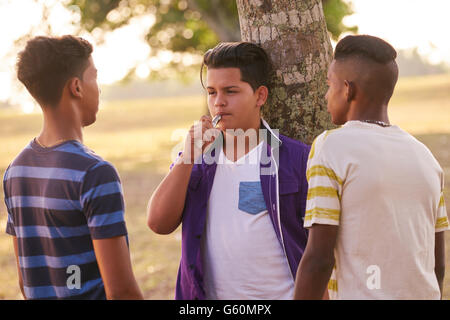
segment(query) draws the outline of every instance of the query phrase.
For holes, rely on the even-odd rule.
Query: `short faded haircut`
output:
[[[68,80],[73,77],[77,77],[81,79],[83,74],[89,63],[89,59],[93,49],[92,45],[87,41],[79,37],[68,35],[60,37],[52,37],[38,36],[28,41],[24,50],[19,53],[17,63],[17,77],[25,86],[30,93],[41,105],[48,106],[54,106],[58,104],[61,98],[63,89]]]
[[[373,98],[385,103],[389,101],[393,93],[398,77],[398,67],[396,62],[397,52],[389,43],[377,37],[368,35],[351,35],[345,37],[337,43],[334,54],[334,59],[338,62],[360,62],[353,65],[356,69],[354,72],[368,74],[364,78],[371,80],[366,85],[366,93]]]

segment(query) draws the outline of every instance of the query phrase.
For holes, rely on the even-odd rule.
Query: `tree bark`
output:
[[[279,129],[280,133],[295,139],[311,144],[314,138],[326,129],[333,128],[326,106],[325,96],[327,89],[326,79],[328,67],[332,59],[332,48],[328,34],[324,17],[321,0],[236,0],[238,9],[242,40],[259,44],[267,51],[271,58],[275,69],[268,101],[263,108],[263,116],[272,128]]]

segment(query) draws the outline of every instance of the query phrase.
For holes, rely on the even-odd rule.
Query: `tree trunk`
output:
[[[333,127],[326,109],[326,102],[324,98],[327,90],[326,80],[327,70],[332,58],[332,48],[328,34],[324,17],[321,0],[237,0],[242,40],[259,44],[267,51],[271,58],[275,68],[269,100],[263,108],[263,116],[272,128],[279,129],[280,133],[301,141],[311,144],[314,138],[325,130]]]

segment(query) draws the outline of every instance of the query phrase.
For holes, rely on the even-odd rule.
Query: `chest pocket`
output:
[[[239,187],[239,198],[238,205],[238,209],[249,214],[255,215],[264,211],[267,209],[261,187],[260,181],[246,181],[244,182],[240,182]]]
[[[279,188],[280,200],[280,204],[281,214],[288,212],[292,212],[294,210],[296,213],[298,221],[303,222],[302,218],[304,214],[301,209],[299,198],[300,197],[299,190],[299,186],[298,182],[292,181],[280,181]]]

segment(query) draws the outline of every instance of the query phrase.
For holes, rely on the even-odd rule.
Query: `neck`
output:
[[[223,150],[227,158],[234,162],[247,154],[259,144],[259,135],[260,123],[257,124],[259,125],[245,130],[241,129],[231,129],[233,130],[228,132],[225,129],[224,136],[224,141]],[[234,134],[231,132],[236,132],[238,130],[243,130],[238,134]]]
[[[82,143],[83,142],[83,138],[81,122],[78,116],[73,112],[68,112],[62,108],[58,107],[53,109],[48,108],[44,110],[44,119],[42,131],[37,138],[39,143],[45,146],[49,147],[68,140],[76,140]]]
[[[356,120],[363,121],[367,120],[376,121],[380,121],[390,125],[387,109],[387,105],[372,105],[364,104],[363,107],[354,106],[356,107],[351,108],[348,116],[346,121]]]

